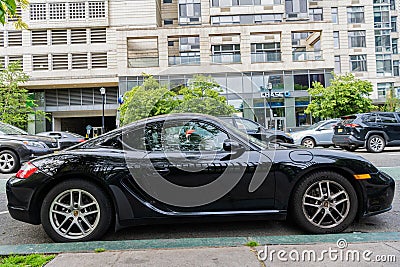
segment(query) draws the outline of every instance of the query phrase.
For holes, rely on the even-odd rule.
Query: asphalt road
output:
[[[115,233],[111,232],[106,235],[102,240],[125,240],[148,239],[192,238],[195,237],[229,237],[234,236],[238,237],[269,236],[301,234],[304,233],[294,226],[289,222],[275,221],[247,221],[245,222],[205,223],[180,224],[149,226],[140,226],[128,228]],[[10,175],[0,175],[0,245],[9,245],[26,244],[45,243],[52,242],[47,236],[40,225],[36,226],[23,223],[12,219],[6,211],[6,198],[4,190],[4,185],[6,180]],[[396,194],[392,211],[372,217],[363,219],[349,227],[346,232],[395,232],[400,230],[400,220],[398,219],[400,215],[400,181],[396,181]],[[360,150],[356,152],[369,160],[379,167],[394,167],[399,166],[398,159],[400,156],[400,148],[391,148],[380,154],[372,154],[368,153],[364,150]]]

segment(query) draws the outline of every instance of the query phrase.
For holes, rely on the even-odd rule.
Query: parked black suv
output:
[[[278,143],[287,143],[294,144],[294,139],[284,132],[279,130],[268,130],[258,123],[251,120],[240,117],[218,117],[222,120],[231,124],[240,130],[244,131],[248,134],[260,140]]]
[[[49,154],[58,149],[58,143],[56,139],[42,136],[30,135],[26,132],[16,127],[0,122],[0,173],[11,173],[16,171],[19,169],[21,164],[34,158],[43,155]]]
[[[392,112],[372,112],[370,113],[359,114],[341,117],[342,121],[337,124],[334,128],[334,135],[332,140],[335,145],[343,148],[349,151],[353,151],[360,147],[365,147],[370,152],[378,153],[383,151],[386,146],[400,146],[400,113]]]

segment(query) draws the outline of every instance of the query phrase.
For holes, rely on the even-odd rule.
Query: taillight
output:
[[[78,142],[81,143],[87,141],[84,139],[79,139]]]
[[[360,127],[360,125],[351,123],[352,124],[347,124],[344,126],[353,128]]]
[[[28,178],[38,170],[38,168],[29,162],[28,162],[17,172],[16,177],[22,179],[26,179]]]

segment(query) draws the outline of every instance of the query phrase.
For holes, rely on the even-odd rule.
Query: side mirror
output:
[[[232,152],[244,152],[245,148],[238,142],[230,139],[226,139],[223,144],[223,148],[225,151]]]

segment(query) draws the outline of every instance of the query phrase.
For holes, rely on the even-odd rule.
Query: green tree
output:
[[[353,74],[348,74],[344,75],[335,75],[331,81],[331,85],[325,88],[320,82],[314,82],[313,87],[308,89],[309,94],[313,99],[305,111],[307,114],[312,113],[312,116],[324,118],[335,118],[346,115],[357,113],[368,112],[378,107],[373,105],[369,95],[373,90],[372,84],[368,81],[356,79]]]
[[[37,106],[34,99],[30,97],[27,90],[20,85],[24,84],[29,78],[29,76],[23,72],[19,62],[15,62],[8,65],[8,67],[0,72],[0,121],[11,124],[24,129],[27,129],[27,124],[30,120],[28,115],[45,116],[45,112],[35,109]]]
[[[211,115],[216,116],[226,115],[230,115],[235,112],[235,108],[231,105],[228,105],[225,97],[221,96],[219,93],[222,91],[219,84],[210,76],[195,75],[188,85],[189,86],[180,90],[178,94],[182,95],[182,100],[177,108],[173,112],[177,113],[184,112],[198,113]]]
[[[137,120],[158,115],[170,113],[178,104],[178,101],[174,92],[168,90],[165,86],[161,86],[155,78],[151,76],[145,76],[143,84],[135,87],[124,95],[124,102],[120,108],[120,124],[124,125]]]
[[[27,24],[24,23],[21,18],[16,12],[17,6],[19,6],[23,9],[24,9],[28,8],[29,4],[29,0],[0,0],[0,21],[3,25],[6,23],[6,19],[7,17],[16,19],[15,23],[14,21],[14,26],[18,29],[24,28],[28,28]]]
[[[399,110],[400,108],[400,100],[397,96],[396,98],[396,93],[394,88],[390,88],[390,91],[389,89],[386,96],[386,100],[384,106],[381,107],[381,111],[390,112],[394,112]]]

